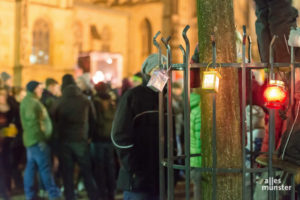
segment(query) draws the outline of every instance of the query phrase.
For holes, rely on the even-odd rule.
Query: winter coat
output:
[[[58,98],[49,91],[48,90],[44,90],[42,94],[41,101],[45,106],[48,111],[49,112],[54,104],[55,102]]]
[[[16,124],[19,119],[18,114],[19,114],[18,110],[19,108],[17,104],[13,103],[9,100],[8,101],[9,110],[5,112],[2,112],[0,109],[0,129],[3,128],[8,127],[11,123]]]
[[[274,0],[270,1],[262,0],[255,0],[256,8],[256,13],[257,19],[255,24],[258,46],[261,59],[262,62],[269,62],[269,53],[270,43],[274,34],[278,36],[275,43],[273,48],[274,50],[274,62],[290,62],[290,54],[288,51],[287,46],[285,41],[285,37],[288,38],[290,31],[291,27],[297,27],[297,23],[298,11],[292,5],[292,1],[288,0]]]
[[[24,145],[25,147],[29,147],[34,145],[40,142],[44,142],[50,138],[52,131],[52,124],[50,118],[46,109],[36,96],[35,94],[27,91],[27,95],[26,96],[22,101],[20,106],[20,110],[21,120],[23,128],[23,139]]]
[[[97,122],[95,132],[93,135],[93,142],[111,142],[111,132],[112,124],[114,117],[115,109],[110,98],[106,99],[96,96],[93,100],[97,117]]]
[[[70,85],[63,89],[62,97],[59,98],[53,108],[53,113],[52,113],[54,124],[55,122],[56,130],[58,133],[58,140],[61,142],[87,142],[88,138],[90,137],[89,133],[91,133],[93,129],[93,124],[95,124],[95,117],[92,111],[92,104],[76,85]]]
[[[299,145],[300,141],[300,115],[299,117],[300,109],[300,103],[298,100],[289,110],[287,116],[288,116],[288,120],[286,120],[285,125],[285,130],[281,139],[280,145],[278,150],[278,154],[280,158],[282,158],[282,154],[284,154],[283,159],[292,162],[298,165],[300,165],[300,149]]]
[[[127,91],[121,98],[114,118],[112,130],[112,141],[116,149],[121,162],[121,168],[119,172],[118,183],[118,188],[124,190],[138,192],[145,192],[153,194],[159,194],[159,141],[158,106],[158,94],[147,87],[143,84]]]
[[[201,133],[201,117],[200,100],[200,95],[199,95],[195,93],[191,93],[190,96],[190,105],[191,109],[190,116],[190,153],[193,154],[197,154],[201,153],[201,141],[200,137]],[[190,163],[191,167],[201,167],[201,158],[202,157],[198,156],[197,157],[193,157],[190,159]]]

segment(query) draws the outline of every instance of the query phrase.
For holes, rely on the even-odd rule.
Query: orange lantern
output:
[[[273,109],[278,109],[282,107],[287,98],[287,92],[282,81],[276,80],[270,80],[269,84],[265,90],[263,95],[266,107]]]

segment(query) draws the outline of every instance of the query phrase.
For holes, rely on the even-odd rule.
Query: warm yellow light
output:
[[[105,80],[105,76],[103,72],[101,71],[97,71],[93,77],[92,79],[93,79],[94,84],[96,84]]]
[[[202,89],[206,90],[204,91],[214,92],[218,92],[219,84],[219,80],[220,76],[219,72],[215,71],[205,71],[204,73],[203,71],[203,76]]]

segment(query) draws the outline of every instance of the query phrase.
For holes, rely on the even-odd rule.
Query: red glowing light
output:
[[[280,85],[276,85],[276,84],[274,85],[270,85],[265,89],[264,94],[264,100],[268,108],[277,109],[281,108],[287,97],[287,93],[284,87]]]

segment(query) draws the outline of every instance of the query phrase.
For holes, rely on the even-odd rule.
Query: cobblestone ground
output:
[[[175,190],[175,200],[184,200],[185,198],[185,187],[184,182],[179,182],[176,187]],[[25,200],[25,199],[24,195],[16,195],[12,197],[12,200]],[[80,193],[80,198],[77,199],[79,200],[88,200],[87,196],[85,192],[81,192],[83,193]],[[117,196],[116,194],[115,200],[122,200],[123,198],[122,194],[118,194]],[[48,198],[44,198],[44,200],[48,200]],[[192,189],[192,186],[191,187]]]

